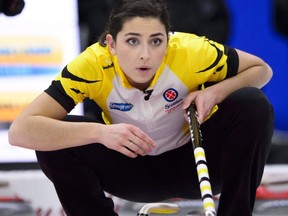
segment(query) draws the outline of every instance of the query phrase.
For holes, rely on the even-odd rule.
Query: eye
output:
[[[127,43],[131,45],[137,45],[138,44],[138,40],[135,38],[131,38],[127,40]]]
[[[157,46],[159,46],[162,42],[162,40],[158,38],[156,38],[151,41],[152,45]]]

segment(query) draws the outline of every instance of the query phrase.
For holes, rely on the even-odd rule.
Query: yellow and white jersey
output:
[[[116,56],[112,56],[107,47],[102,47],[97,43],[89,47],[66,66],[46,91],[51,96],[57,101],[69,112],[73,109],[76,104],[83,101],[86,98],[93,100],[102,108],[106,124],[128,123],[139,127],[151,137],[157,144],[157,148],[152,151],[150,155],[156,155],[179,147],[188,142],[190,138],[188,125],[184,117],[184,111],[181,109],[184,98],[192,91],[198,90],[204,85],[210,85],[232,76],[236,75],[238,68],[238,57],[236,51],[229,47],[208,40],[207,38],[185,33],[172,33],[170,37],[167,52],[149,88],[144,92],[132,87],[128,82],[119,64]]]

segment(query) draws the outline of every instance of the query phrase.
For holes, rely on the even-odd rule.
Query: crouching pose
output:
[[[93,44],[68,64],[45,91],[28,106],[13,123],[9,131],[9,140],[12,145],[36,150],[37,158],[42,170],[53,183],[66,214],[70,216],[108,216],[116,215],[112,199],[105,197],[104,191],[121,198],[137,202],[153,202],[171,198],[200,198],[200,191],[188,126],[185,116],[185,110],[191,103],[195,103],[199,116],[213,192],[220,195],[217,216],[252,216],[256,190],[260,183],[270,146],[273,129],[273,109],[261,89],[271,78],[272,70],[264,61],[253,55],[193,34],[170,32],[169,15],[164,0],[119,0],[112,11],[106,29],[98,43]],[[67,114],[86,98],[93,100],[101,107],[103,119],[93,119],[83,116],[72,116]]]

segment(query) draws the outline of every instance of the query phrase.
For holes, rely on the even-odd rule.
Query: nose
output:
[[[150,53],[148,45],[144,45],[141,47],[140,54],[140,59],[143,60],[148,60],[150,56]]]

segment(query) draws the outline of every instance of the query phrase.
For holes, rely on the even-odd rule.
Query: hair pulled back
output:
[[[124,23],[129,20],[136,17],[147,18],[156,18],[160,20],[160,21],[165,27],[167,34],[170,30],[170,16],[168,11],[166,2],[163,0],[117,0],[111,12],[106,28],[105,32],[100,36],[99,41],[100,45],[106,46],[105,38],[108,33],[111,34],[115,41],[118,32],[122,29]]]

